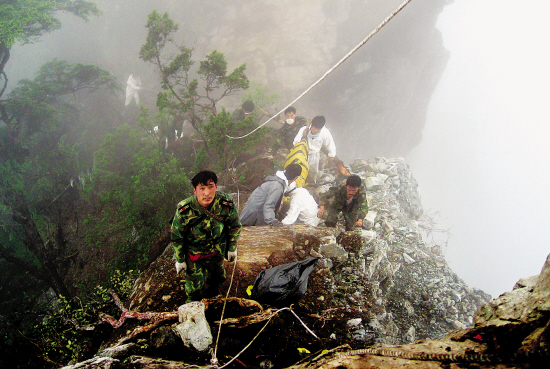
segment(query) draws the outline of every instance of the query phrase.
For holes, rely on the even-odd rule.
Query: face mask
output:
[[[286,119],[286,123],[290,125],[292,125],[294,123],[294,119],[290,118],[288,119]]]
[[[312,138],[316,138],[319,137],[320,133],[315,134],[311,134],[310,132],[310,134]]]

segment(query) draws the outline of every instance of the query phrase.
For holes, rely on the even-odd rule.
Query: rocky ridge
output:
[[[341,223],[335,228],[295,225],[284,227],[244,227],[239,244],[239,256],[234,270],[231,264],[227,264],[228,276],[234,273],[229,296],[248,300],[247,289],[261,270],[312,256],[321,258],[310,277],[308,291],[292,309],[315,334],[319,339],[312,338],[290,314],[281,313],[274,318],[249,352],[241,356],[242,362],[255,366],[272,364],[276,367],[286,367],[300,360],[300,348],[311,352],[346,345],[351,349],[361,349],[376,344],[405,344],[421,339],[441,339],[452,330],[472,325],[475,311],[490,300],[490,296],[479,290],[469,287],[451,271],[440,252],[423,241],[418,224],[422,211],[417,183],[403,159],[376,158],[373,162],[357,159],[350,166],[351,171],[359,175],[367,189],[370,210],[362,229],[344,233]],[[124,350],[110,361],[121,367],[146,367],[130,362],[130,354],[196,364],[208,362],[204,355],[191,348],[182,352],[183,343],[171,327],[177,324],[169,319],[146,330],[143,323],[128,320],[123,327],[113,330],[113,337],[104,344],[104,349],[112,350],[122,344],[131,344],[131,350]],[[129,300],[125,305],[131,312],[174,312],[184,303],[183,277],[174,273],[171,247],[167,247],[163,254],[138,277]],[[228,303],[225,317],[235,319],[222,325],[217,358],[224,362],[241,350],[256,335],[267,318],[250,324],[241,324],[241,317],[262,314],[269,316],[273,311],[266,306],[261,308]],[[206,305],[206,316],[213,334],[218,330],[216,323],[221,312],[215,301],[203,300]],[[327,170],[321,172],[317,194],[344,180]],[[229,281],[225,284],[224,293],[229,289]],[[134,328],[138,329],[136,334],[129,334]]]

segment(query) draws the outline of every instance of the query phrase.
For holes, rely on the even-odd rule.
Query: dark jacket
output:
[[[241,213],[240,218],[241,224],[244,226],[256,226],[272,224],[276,219],[275,214],[281,202],[285,187],[285,181],[275,175],[271,175],[266,178],[264,183],[253,191]]]

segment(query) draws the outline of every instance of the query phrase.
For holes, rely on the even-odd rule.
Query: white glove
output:
[[[228,261],[231,262],[235,260],[237,256],[237,252],[236,250],[232,252],[228,252],[227,258],[228,256]]]
[[[185,262],[181,262],[183,263],[176,262],[175,265],[175,267],[176,269],[178,275],[179,273],[182,269],[185,271],[187,267]]]

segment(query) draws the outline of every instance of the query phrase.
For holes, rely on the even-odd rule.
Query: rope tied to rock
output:
[[[241,139],[246,137],[252,134],[261,128],[284,112],[287,108],[291,106],[305,95],[318,84],[327,76],[338,67],[354,53],[368,41],[397,14],[412,0],[406,0],[395,10],[376,28],[365,38],[358,44],[339,61],[314,83],[295,99],[282,109],[274,115],[270,117],[267,121],[263,123],[247,134],[238,137],[234,137],[227,135],[225,136],[232,139]]]

